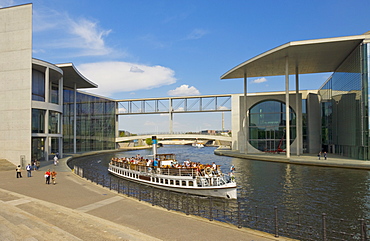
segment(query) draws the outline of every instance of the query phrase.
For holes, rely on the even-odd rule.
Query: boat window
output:
[[[174,181],[172,180],[170,180],[170,185],[174,185]]]
[[[175,181],[176,184],[174,184],[179,186],[180,185],[180,181],[178,180]]]
[[[168,179],[165,179],[165,184],[168,184]]]
[[[194,186],[193,181],[189,181],[189,186],[193,186],[193,184]]]
[[[186,183],[186,181],[182,181],[182,186],[187,186]]]

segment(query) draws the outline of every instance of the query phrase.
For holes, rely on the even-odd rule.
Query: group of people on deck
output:
[[[127,157],[117,158],[112,158],[111,161],[113,162],[117,162],[121,163],[138,165],[143,166],[152,167],[155,169],[160,167],[163,168],[186,168],[197,169],[199,175],[204,175],[206,174],[211,175],[209,174],[217,175],[221,174],[221,171],[218,165],[217,166],[214,162],[211,164],[202,164],[199,162],[192,162],[188,159],[183,162],[182,164],[177,161],[178,160],[174,160],[169,164],[171,165],[162,165],[161,160],[155,159],[146,159],[139,155],[135,155],[137,156],[129,158]]]

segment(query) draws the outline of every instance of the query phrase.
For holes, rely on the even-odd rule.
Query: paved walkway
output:
[[[360,169],[370,170],[370,161],[363,161],[354,159],[350,159],[339,155],[329,154],[326,161],[322,155],[319,161],[318,155],[306,154],[299,156],[292,154],[288,160],[285,153],[275,154],[270,153],[252,154],[244,154],[236,151],[226,150],[215,150],[215,154],[227,156],[254,160],[263,161],[279,162],[292,164],[331,167],[345,168]]]
[[[32,171],[32,177],[27,177],[26,171],[22,172],[23,178],[16,178],[15,169],[11,171],[7,170],[0,172],[0,240],[131,240],[247,240],[290,240],[283,238],[276,238],[269,234],[244,228],[240,229],[230,225],[214,221],[212,222],[201,218],[170,211],[141,202],[116,193],[77,176],[70,171],[63,158],[58,166],[53,166],[51,161],[43,164],[39,171]],[[56,185],[46,185],[44,178],[44,171],[49,168],[54,169],[58,172]],[[0,171],[1,165],[5,161],[0,161]]]

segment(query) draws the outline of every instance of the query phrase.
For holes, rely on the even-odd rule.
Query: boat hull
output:
[[[222,185],[216,186],[197,186],[195,185],[191,186],[187,185],[185,186],[181,186],[181,183],[198,182],[204,180],[198,180],[199,177],[185,176],[181,176],[155,175],[149,175],[145,174],[135,171],[119,167],[114,166],[110,166],[108,170],[110,173],[116,176],[127,180],[161,189],[168,190],[181,193],[185,193],[193,195],[204,196],[209,196],[221,198],[232,199],[237,199],[237,188],[235,182],[226,183]],[[168,180],[168,182],[164,182],[163,180]],[[159,182],[161,179],[163,183]]]

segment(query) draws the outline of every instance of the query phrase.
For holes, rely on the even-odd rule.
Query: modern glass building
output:
[[[370,31],[361,35],[290,42],[268,51],[248,60],[232,69],[223,75],[221,79],[238,78],[244,78],[244,95],[239,97],[233,116],[233,149],[245,153],[272,152],[285,152],[288,158],[293,154],[328,152],[356,159],[369,160],[369,108],[368,104],[369,82],[369,53]],[[247,93],[247,79],[251,77],[278,76],[285,75],[285,92],[278,98],[270,93],[260,93],[257,102],[254,95]],[[318,90],[305,94],[299,89],[300,75],[313,73],[331,73],[330,77]],[[294,75],[296,89],[292,91],[289,87],[289,79]]]

